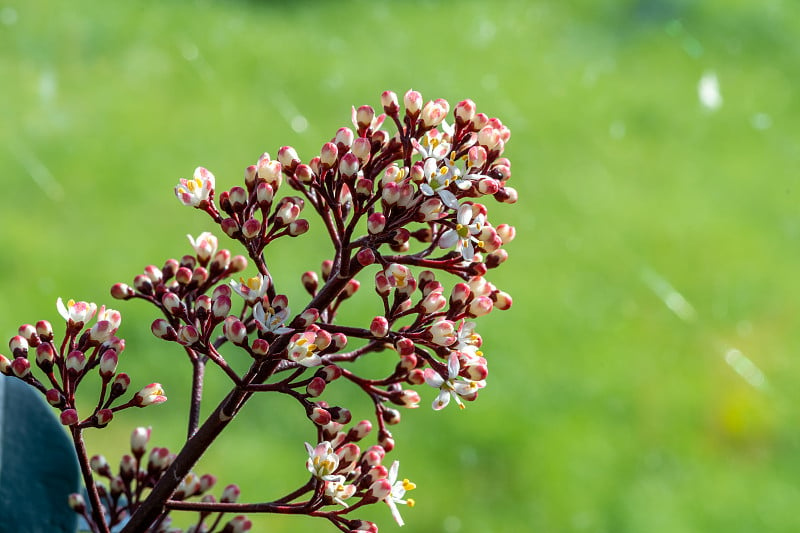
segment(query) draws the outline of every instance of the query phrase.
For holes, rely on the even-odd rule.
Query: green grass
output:
[[[108,303],[111,283],[130,280],[142,267],[188,251],[184,235],[212,228],[201,215],[176,203],[170,188],[200,164],[214,171],[221,189],[240,183],[243,167],[289,143],[306,159],[349,120],[350,105],[378,104],[381,90],[416,88],[427,98],[474,99],[482,112],[499,117],[513,129],[508,151],[521,201],[514,207],[491,206],[490,220],[517,225],[518,239],[508,247],[512,258],[492,279],[516,298],[513,310],[488,316],[481,327],[492,372],[487,390],[463,412],[408,411],[396,433],[404,473],[418,482],[417,507],[403,510],[409,531],[434,532],[780,532],[800,529],[799,336],[800,207],[798,203],[798,98],[800,11],[790,2],[669,1],[567,2],[300,2],[288,7],[269,2],[135,2],[102,4],[80,0],[69,3],[33,1],[0,4],[0,302],[0,330],[10,337],[18,324],[57,316],[53,305],[59,295]],[[242,485],[244,499],[268,500],[304,478],[302,441],[311,438],[306,426],[292,423],[294,405],[276,402],[249,408],[198,468]],[[90,448],[117,460],[135,424],[153,424],[155,445],[176,445],[182,433],[186,375],[179,351],[150,338],[151,310],[120,303],[128,347],[120,365],[139,385],[161,380],[171,397],[168,404],[119,416],[108,429],[89,435]],[[325,251],[291,242],[274,252],[273,261],[289,294],[300,294],[295,273],[315,267]],[[699,105],[696,84],[710,70],[719,78],[724,104],[714,113]],[[729,349],[739,349],[766,377],[766,386],[754,387],[725,361]],[[318,531],[321,523],[307,518],[266,517],[260,531]],[[696,312],[683,318],[664,305],[671,292],[681,295]],[[396,531],[387,509],[377,507],[367,515],[387,531]],[[224,395],[224,380],[209,379],[210,398]],[[308,121],[301,133],[290,126],[299,114]]]

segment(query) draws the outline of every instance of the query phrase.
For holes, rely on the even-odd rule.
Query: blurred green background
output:
[[[133,375],[134,387],[161,380],[171,400],[163,405],[118,416],[108,429],[88,434],[90,450],[117,461],[135,424],[153,424],[153,445],[175,446],[183,436],[188,368],[180,351],[150,337],[151,310],[140,303],[111,302],[107,287],[190,250],[184,234],[212,229],[205,217],[177,203],[171,187],[201,164],[215,172],[219,189],[239,184],[245,166],[289,143],[307,160],[343,125],[349,125],[351,105],[379,105],[380,91],[419,89],[425,98],[473,99],[481,112],[500,117],[513,131],[507,151],[520,201],[515,207],[490,205],[490,221],[515,224],[519,236],[508,248],[512,259],[490,278],[514,297],[514,308],[479,321],[491,370],[489,386],[466,410],[429,411],[435,391],[422,389],[424,408],[407,413],[395,432],[403,474],[417,482],[415,509],[402,508],[410,532],[739,532],[800,530],[800,333],[800,209],[798,205],[800,9],[795,1],[671,0],[544,2],[228,1],[61,2],[30,0],[0,3],[0,332],[10,338],[22,322],[56,318],[57,296],[111,303],[124,312],[121,334],[129,344],[119,367]],[[272,499],[305,480],[303,441],[314,438],[293,403],[279,399],[250,405],[197,469],[241,484],[245,501]],[[300,296],[297,272],[316,267],[326,251],[313,241],[290,241],[271,252],[283,293]],[[332,531],[318,519],[272,516],[257,520],[257,531]],[[397,531],[387,508],[376,506],[361,516],[379,521],[382,531]],[[211,371],[209,405],[224,392],[225,380]]]

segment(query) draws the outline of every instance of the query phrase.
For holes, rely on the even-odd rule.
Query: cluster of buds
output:
[[[147,454],[147,447],[151,434],[151,427],[138,427],[132,432],[130,440],[130,454],[122,455],[116,473],[103,455],[94,455],[88,462],[96,478],[105,481],[95,481],[95,486],[106,512],[109,527],[113,528],[126,521],[167,470],[176,457],[167,448],[153,447]],[[194,498],[207,503],[235,503],[240,495],[240,488],[234,484],[226,486],[218,499],[210,492],[217,482],[217,478],[209,473],[199,476],[190,471],[182,480],[170,500],[185,501]],[[200,512],[196,522],[186,529],[186,533],[208,533],[215,531],[230,533],[240,533],[250,530],[252,523],[242,514],[222,524],[222,513]],[[95,525],[82,495],[76,493],[69,496],[68,502],[71,508],[85,519],[88,524]],[[153,529],[154,533],[182,533],[182,529],[173,527],[170,514],[166,512],[160,517],[158,526]]]
[[[66,331],[62,340],[56,339],[52,326],[48,321],[42,320],[33,325],[25,324],[19,327],[18,333],[9,340],[10,358],[0,354],[0,373],[18,378],[39,390],[45,397],[49,404],[60,411],[60,421],[66,426],[79,430],[90,427],[105,427],[119,411],[132,407],[143,407],[167,401],[160,383],[151,383],[137,392],[126,402],[120,404],[119,399],[127,393],[131,380],[127,373],[117,372],[118,358],[125,347],[125,341],[116,336],[122,318],[118,311],[91,303],[70,300],[65,303],[60,297],[57,301],[57,310],[66,322]],[[91,414],[80,416],[76,404],[76,391],[83,379],[97,368],[101,384],[99,398]],[[32,360],[45,377],[42,381],[32,372]],[[94,325],[88,324],[96,317]]]

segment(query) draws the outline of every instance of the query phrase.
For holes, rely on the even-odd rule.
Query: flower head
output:
[[[180,179],[180,183],[175,188],[175,193],[178,199],[185,205],[193,207],[199,207],[203,202],[207,201],[214,189],[215,183],[215,179],[212,173],[203,167],[197,167],[193,175],[193,179]]]
[[[247,279],[241,278],[239,282],[231,279],[230,284],[234,291],[241,296],[248,302],[253,304],[263,297],[270,285],[270,281],[268,277],[258,274],[259,275]]]
[[[444,205],[452,209],[458,209],[458,202],[456,197],[448,188],[451,183],[451,180],[447,166],[440,166],[438,161],[433,157],[428,157],[423,164],[423,172],[425,181],[418,186],[423,195],[428,196],[438,195]]]
[[[485,216],[478,210],[477,215],[471,204],[465,203],[459,207],[457,214],[455,228],[449,229],[443,233],[439,241],[440,247],[445,248],[456,247],[456,251],[460,252],[464,260],[471,261],[475,256],[474,242],[480,247],[484,244],[475,236],[480,234],[485,225]]]
[[[187,234],[187,236],[200,262],[204,264],[208,262],[216,253],[218,245],[218,241],[216,236],[209,232],[202,232],[196,239]]]
[[[314,343],[316,338],[316,334],[310,331],[306,331],[294,335],[287,349],[287,354],[289,359],[303,366],[308,367],[319,366],[322,362],[321,358],[317,352],[317,347]]]
[[[333,480],[338,477],[333,475],[339,465],[339,458],[329,441],[322,441],[315,448],[306,442],[305,445],[309,456],[306,463],[306,467],[313,476],[322,480]]]
[[[166,402],[167,398],[164,394],[164,390],[161,384],[157,383],[153,383],[148,385],[136,393],[133,400],[134,404],[140,407],[145,407],[151,405]]]
[[[432,406],[434,410],[440,410],[447,406],[452,398],[459,406],[462,410],[464,406],[462,399],[473,400],[477,395],[478,390],[485,386],[485,381],[482,380],[478,381],[470,380],[459,376],[460,366],[460,362],[456,352],[452,352],[449,357],[447,366],[448,374],[446,379],[432,368],[427,368],[424,373],[425,382],[432,387],[441,389]]]
[[[71,299],[65,305],[60,296],[57,300],[57,308],[61,316],[72,325],[80,324],[84,324],[93,318],[96,312],[97,308],[96,304],[82,301],[77,302]]]
[[[253,315],[256,321],[256,326],[263,332],[271,332],[276,334],[280,334],[292,331],[294,329],[283,326],[290,312],[289,307],[277,308],[268,305],[265,309],[262,299],[254,304]]]

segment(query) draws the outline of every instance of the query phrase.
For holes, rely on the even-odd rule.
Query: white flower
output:
[[[218,243],[217,237],[209,232],[203,232],[196,239],[187,234],[187,236],[197,256],[201,263],[205,263],[211,259],[217,251]]]
[[[448,360],[448,374],[447,379],[443,378],[438,372],[431,368],[427,368],[424,372],[424,377],[427,384],[441,390],[432,405],[434,410],[440,410],[447,406],[452,398],[459,406],[462,410],[465,406],[460,398],[470,399],[474,399],[478,391],[486,385],[484,380],[477,381],[469,380],[459,376],[460,364],[458,356],[456,352],[452,352]]]
[[[329,479],[325,481],[325,487],[324,494],[334,502],[345,507],[349,507],[345,500],[350,498],[355,492],[357,487],[353,484],[345,485],[346,476],[340,475],[327,476]]]
[[[185,205],[193,207],[198,207],[202,202],[207,200],[214,189],[215,183],[215,179],[212,173],[203,167],[197,167],[195,171],[192,179],[180,179],[180,183],[175,188],[175,193],[178,199]]]
[[[448,207],[454,209],[458,209],[458,203],[456,197],[448,188],[450,184],[448,177],[449,172],[446,166],[439,167],[438,162],[435,158],[431,157],[426,159],[423,165],[423,170],[425,181],[419,185],[420,191],[426,196],[438,195],[442,202]]]
[[[288,306],[277,311],[271,306],[265,309],[261,301],[257,301],[253,309],[253,315],[256,321],[256,326],[263,332],[271,332],[276,334],[280,334],[292,331],[294,329],[282,326],[290,313]]]
[[[455,246],[457,251],[462,254],[463,259],[470,261],[475,257],[474,242],[479,246],[483,246],[483,244],[475,235],[480,234],[485,224],[485,217],[481,212],[473,216],[473,206],[469,204],[464,204],[459,207],[457,214],[457,223],[455,228],[449,229],[443,233],[439,241],[439,246],[443,248],[448,248]]]
[[[416,488],[415,484],[407,479],[397,480],[399,465],[399,461],[395,460],[392,464],[389,471],[387,480],[391,486],[391,492],[386,496],[384,500],[390,508],[393,517],[399,526],[403,526],[404,522],[397,507],[397,504],[407,505],[412,508],[416,502],[412,499],[404,499],[405,493]]]
[[[287,353],[289,360],[293,361],[303,366],[308,367],[319,366],[322,362],[321,357],[316,353],[317,347],[314,343],[316,336],[313,332],[308,332],[299,333],[293,336],[291,341],[287,348]]]
[[[456,152],[451,152],[449,156],[443,160],[447,171],[445,177],[449,182],[454,184],[461,190],[469,189],[473,181],[485,178],[489,177],[483,174],[471,173],[466,167],[466,163],[462,169],[461,164],[465,163],[468,159],[466,155],[456,159]]]
[[[57,298],[57,309],[60,315],[67,321],[73,324],[81,323],[85,323],[92,319],[96,312],[97,308],[96,304],[82,301],[76,302],[71,299],[65,305],[61,297]]]
[[[430,133],[434,132],[438,133],[438,130],[431,130],[419,141],[412,139],[413,146],[420,155],[423,160],[430,158],[432,158],[439,161],[446,157],[449,152],[451,147],[450,143],[442,139],[437,135],[433,135]]]
[[[248,302],[252,304],[256,302],[263,297],[270,285],[270,279],[260,274],[259,275],[246,279],[240,277],[240,281],[231,280],[230,284],[234,291],[241,296]]]
[[[333,473],[338,468],[339,462],[339,458],[329,441],[322,441],[316,447],[312,447],[308,442],[304,443],[309,456],[306,463],[306,467],[313,476],[322,480],[335,480],[340,476],[334,476]]]

